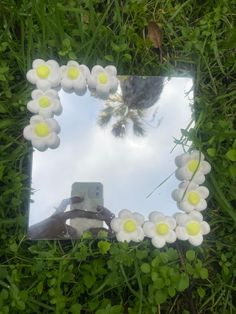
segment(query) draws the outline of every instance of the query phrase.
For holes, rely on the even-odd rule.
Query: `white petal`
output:
[[[123,241],[129,242],[131,241],[130,236],[130,235],[122,230],[120,231],[116,234],[116,236],[117,240],[121,242],[125,242]]]
[[[37,102],[34,100],[32,100],[28,102],[27,105],[27,109],[31,112],[35,114],[38,113],[38,108],[39,110]]]
[[[171,229],[174,229],[176,226],[176,220],[172,217],[166,217],[166,221],[169,225]]]
[[[202,161],[201,165],[203,173],[206,174],[208,174],[211,170],[211,165],[206,161]]]
[[[47,138],[47,143],[50,148],[52,149],[56,149],[60,144],[60,140],[56,133],[52,133],[50,138],[48,140]]]
[[[196,183],[200,185],[201,184],[203,184],[205,180],[205,176],[204,175],[201,171],[197,171],[194,175],[194,176],[191,180]]]
[[[30,140],[32,139],[32,130],[30,125],[29,125],[25,127],[23,131],[23,135],[25,139]]]
[[[203,198],[205,199],[206,198],[209,196],[209,191],[205,186],[201,186],[196,189],[202,197]]]
[[[190,180],[192,175],[189,172],[185,167],[181,167],[183,168],[180,168],[175,171],[175,175],[178,180]]]
[[[122,220],[119,218],[113,218],[110,224],[113,231],[114,230],[115,232],[119,232],[121,230],[121,226]]]
[[[45,122],[48,124],[52,131],[56,132],[57,133],[61,132],[60,131],[60,127],[58,123],[55,119],[49,118],[44,120],[46,121]]]
[[[60,115],[62,113],[63,109],[60,102],[57,100],[55,100],[53,106],[53,111],[56,115]]]
[[[51,87],[50,82],[47,80],[45,80],[37,79],[36,85],[38,89],[43,90],[41,91],[45,91]]]
[[[189,158],[189,154],[185,153],[184,153],[180,155],[175,158],[175,163],[177,167],[183,167],[186,163]]]
[[[59,71],[54,71],[49,78],[49,82],[50,81],[52,87],[55,87],[59,85],[61,80],[61,74],[60,76]]]
[[[117,74],[117,70],[116,67],[112,65],[109,65],[105,67],[106,72],[111,75],[114,76],[118,75]]]
[[[206,209],[207,207],[207,202],[203,199],[201,199],[199,203],[199,204],[196,205],[196,210],[201,211]]]
[[[40,151],[44,151],[48,148],[44,141],[45,140],[37,139],[32,139],[32,146],[39,150]]]
[[[67,70],[67,66],[61,66],[60,69],[60,71],[62,78],[66,77]]]
[[[203,240],[203,236],[200,234],[196,236],[190,236],[189,239],[188,239],[191,244],[195,246],[199,246],[202,242]]]
[[[73,84],[71,80],[70,80],[66,77],[61,80],[61,84],[62,88],[67,90],[72,89],[72,84]]]
[[[190,204],[185,200],[185,201],[180,202],[178,203],[178,207],[182,210],[188,213],[189,212],[193,210],[194,210],[194,206]]]
[[[155,247],[160,248],[162,248],[165,244],[165,239],[161,237],[157,236],[153,238],[152,239],[152,243]]]
[[[210,227],[208,223],[204,221],[201,223],[202,234],[205,235],[209,233],[210,231]]]
[[[87,80],[88,86],[90,89],[95,89],[96,87],[96,78],[90,75]]]
[[[84,93],[86,91],[87,87],[86,80],[83,78],[79,80],[75,80],[73,83],[73,88],[74,88],[76,92],[81,93],[79,92]]]
[[[133,212],[133,217],[137,222],[141,227],[144,221],[144,216],[140,214],[135,212],[134,214]]]
[[[176,230],[175,230],[177,238],[180,240],[187,240],[189,237],[187,233],[186,232],[185,228],[180,226],[177,226]]]
[[[96,89],[97,95],[103,99],[104,99],[108,98],[109,94],[110,86],[109,84],[97,84]]]
[[[46,91],[45,94],[47,96],[51,98],[57,98],[55,99],[59,98],[58,92],[52,89],[50,89]]]
[[[50,107],[46,107],[48,108],[39,108],[39,113],[42,117],[47,118],[51,118],[53,115],[52,108]]]
[[[82,65],[79,66],[79,67],[82,71],[84,75],[85,78],[88,79],[90,75],[90,71],[88,67],[87,66],[82,64]]]
[[[130,234],[130,240],[135,241],[133,242],[138,242],[142,241],[144,237],[144,233],[142,229],[143,228],[138,228],[137,230],[131,233]]]
[[[184,226],[188,218],[189,217],[185,214],[180,213],[176,213],[175,216],[176,221],[177,225],[179,225]]]
[[[59,64],[54,60],[49,60],[45,63],[52,67],[53,70],[58,70],[59,68]]]
[[[27,80],[31,83],[34,84],[36,84],[37,79],[36,75],[35,70],[32,70],[32,69],[28,71],[26,75]]]
[[[190,155],[192,157],[190,158],[201,162],[205,157],[202,152],[201,152],[198,150],[193,150]]]
[[[39,115],[35,115],[31,117],[30,120],[30,124],[35,125],[37,123],[44,122],[44,118]]]
[[[193,210],[195,211],[192,211],[189,215],[189,217],[195,219],[200,222],[203,221],[203,217],[201,213],[197,211]]]
[[[118,79],[114,77],[111,77],[110,80],[110,92],[112,93],[116,93],[118,86]]]
[[[175,189],[172,193],[171,195],[174,200],[178,202],[181,201],[182,197],[183,197],[184,191],[183,189]]]
[[[79,67],[79,63],[73,60],[71,60],[67,62],[67,66]]]
[[[166,240],[166,242],[170,243],[174,243],[175,242],[177,237],[175,232],[172,230],[171,230],[165,238]]]
[[[126,210],[128,209],[124,209],[120,211],[118,215],[118,217],[122,219],[123,220],[127,218],[132,218],[133,220],[133,216],[131,212],[132,211]]]
[[[37,59],[33,61],[32,66],[34,69],[41,65],[44,65],[45,63],[46,62],[42,59]]]
[[[91,71],[91,75],[94,76],[95,75],[96,77],[99,73],[104,72],[104,68],[103,67],[99,65],[95,65],[92,69]]]
[[[37,99],[43,95],[45,94],[40,90],[36,89],[32,91],[31,95],[32,99]]]
[[[146,236],[151,237],[151,238],[155,236],[156,236],[155,227],[154,223],[147,221],[149,222],[145,222],[143,226],[143,230]]]
[[[155,223],[163,219],[164,219],[165,216],[160,212],[156,211],[154,211],[150,213],[149,216],[149,220]]]

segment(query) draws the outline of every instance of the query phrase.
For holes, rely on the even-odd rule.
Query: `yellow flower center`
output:
[[[77,79],[80,74],[80,72],[78,68],[76,67],[70,67],[67,72],[68,79],[69,77],[72,81],[73,80]]]
[[[191,192],[188,193],[187,198],[188,202],[193,205],[197,205],[200,201],[201,197],[200,197],[199,193],[191,191]]]
[[[168,233],[170,229],[168,225],[169,224],[163,223],[159,223],[156,227],[156,233],[160,235],[164,235],[168,234]]]
[[[188,162],[187,166],[189,171],[194,173],[198,167],[199,165],[199,161],[197,160],[192,160]]]
[[[37,136],[42,137],[46,137],[50,132],[50,130],[48,126],[45,122],[42,122],[38,123],[35,127],[35,129],[34,129]]]
[[[108,81],[107,75],[104,73],[102,73],[98,75],[98,82],[101,84],[106,84]]]
[[[50,97],[44,96],[40,97],[40,98],[38,102],[40,106],[40,107],[45,108],[50,106],[51,102],[49,98]]]
[[[199,222],[195,221],[190,221],[186,226],[186,230],[189,235],[194,236],[200,233],[201,227]]]
[[[125,231],[128,232],[133,232],[137,230],[137,225],[135,221],[131,220],[127,220],[124,224],[124,226],[123,226]]]
[[[36,70],[37,74],[41,79],[45,79],[49,76],[50,72],[50,71],[49,67],[45,65],[40,65],[42,66],[38,66]]]

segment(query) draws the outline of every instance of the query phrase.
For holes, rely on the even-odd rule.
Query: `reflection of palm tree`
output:
[[[128,121],[132,122],[133,133],[137,136],[145,136],[145,131],[143,123],[145,120],[145,111],[156,103],[159,98],[163,88],[164,77],[152,77],[126,76],[120,78],[120,85],[122,93],[118,92],[114,95],[111,95],[107,101],[104,108],[100,114],[98,120],[98,124],[103,127],[108,125],[111,122],[115,122],[112,126],[112,132],[115,137],[124,137],[126,133],[128,125]]]

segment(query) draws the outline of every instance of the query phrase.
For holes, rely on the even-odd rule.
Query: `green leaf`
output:
[[[187,274],[183,273],[182,275],[181,273],[180,279],[177,286],[177,290],[179,291],[183,291],[189,287],[189,278]]]
[[[73,314],[80,314],[81,310],[81,305],[77,303],[76,303],[72,305],[70,309],[70,312]]]
[[[155,300],[157,304],[161,304],[165,302],[167,300],[168,296],[166,291],[164,290],[160,290],[156,292],[155,296]]]
[[[203,298],[204,297],[206,293],[204,289],[202,287],[198,287],[197,289],[198,295],[201,297],[199,298]]]
[[[95,282],[96,281],[96,277],[93,275],[86,273],[88,274],[84,274],[83,277],[83,281],[87,288],[91,288]],[[92,272],[92,269],[91,270]]]
[[[98,244],[98,246],[100,253],[104,255],[108,253],[107,252],[110,250],[111,244],[111,243],[107,241],[99,241]]]
[[[233,164],[229,166],[229,172],[232,178],[235,179],[236,179],[236,164]]]
[[[168,287],[168,293],[170,297],[174,297],[176,293],[176,291],[174,287]]]
[[[143,263],[141,266],[141,271],[144,273],[149,273],[151,270],[151,268],[149,264],[147,263]]]
[[[214,148],[211,148],[207,149],[207,152],[210,157],[212,157],[216,156],[216,149]]]
[[[186,257],[189,261],[193,261],[195,258],[195,251],[191,250],[188,250],[186,253]]]
[[[236,161],[236,149],[233,149],[229,150],[226,154],[227,158],[232,161]]]
[[[206,268],[202,268],[200,271],[200,275],[201,279],[207,279],[208,277],[208,270]]]

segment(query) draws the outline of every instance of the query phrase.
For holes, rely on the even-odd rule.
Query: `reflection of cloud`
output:
[[[31,205],[30,218],[30,224],[35,223],[51,215],[54,211],[53,207],[59,204],[63,198],[69,198],[71,191],[72,182],[89,181],[95,181],[102,182],[104,187],[104,205],[117,214],[120,209],[125,208],[132,210],[139,210],[147,217],[150,211],[159,210],[171,214],[177,211],[175,203],[170,196],[172,190],[176,188],[178,181],[173,177],[157,190],[150,198],[146,199],[147,194],[170,174],[175,170],[174,157],[182,152],[182,147],[177,147],[171,155],[170,152],[174,145],[173,137],[177,138],[181,136],[180,128],[185,128],[191,119],[191,109],[189,105],[189,99],[185,98],[184,87],[190,88],[193,80],[185,78],[173,78],[165,84],[158,106],[158,111],[153,124],[155,125],[159,118],[163,116],[163,120],[158,128],[147,127],[147,135],[143,137],[136,137],[130,131],[124,139],[114,138],[109,128],[100,128],[95,121],[102,106],[102,102],[98,99],[90,97],[88,93],[82,97],[71,94],[60,93],[63,107],[63,114],[57,118],[62,130],[60,135],[61,141],[60,147],[55,150],[49,150],[43,153],[35,151],[33,157],[33,164],[32,185],[37,191],[33,197],[35,202]],[[155,105],[147,110],[147,116],[152,116],[157,107]]]

